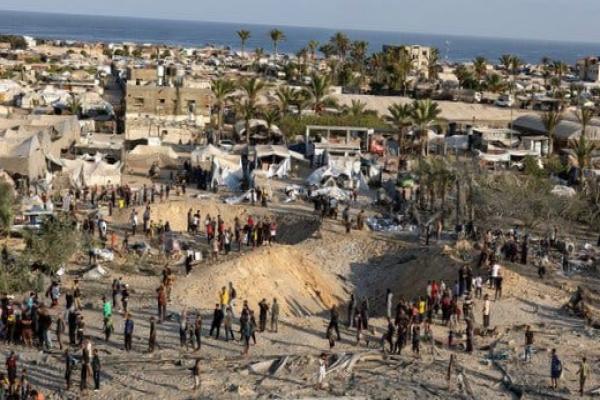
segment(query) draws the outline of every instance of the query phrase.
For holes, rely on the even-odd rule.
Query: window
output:
[[[142,107],[144,104],[144,98],[138,97],[134,99],[134,106],[138,107]]]
[[[187,106],[188,112],[193,113],[195,112],[196,108],[196,101],[194,100],[188,100],[187,102]]]

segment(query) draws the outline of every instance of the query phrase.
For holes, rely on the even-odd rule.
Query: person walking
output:
[[[155,349],[156,343],[156,326],[155,317],[151,315],[149,325],[149,330],[148,349],[149,353],[153,353]]]
[[[273,303],[271,307],[271,331],[277,333],[278,331],[278,322],[280,309],[279,308],[279,303],[277,302],[277,298],[273,298]]]
[[[199,351],[201,348],[202,325],[202,318],[199,312],[198,312],[196,316],[196,319],[194,323],[194,333],[193,331],[196,341],[196,347],[194,351]],[[227,336],[227,331],[226,334]]]
[[[200,358],[196,359],[196,360],[192,369],[192,376],[194,381],[192,390],[196,391],[196,390],[200,389],[201,385],[200,376],[200,368],[201,360]]]
[[[338,341],[341,340],[340,332],[339,331],[339,314],[337,310],[337,307],[335,305],[331,307],[330,314],[330,320],[328,328],[333,328],[335,331],[337,335]]]
[[[101,366],[100,359],[98,353],[98,349],[94,349],[93,351],[93,355],[91,363],[93,377],[94,383],[94,391],[96,391],[100,390],[100,374]]]
[[[218,303],[215,305],[215,309],[213,313],[213,319],[211,325],[209,336],[213,337],[212,336],[214,331],[216,330],[216,332],[215,339],[219,339],[220,333],[220,328],[224,318],[224,314],[223,310],[219,304]]]
[[[134,330],[134,322],[131,318],[130,314],[128,313],[127,312],[124,327],[124,341],[125,351],[129,352],[132,348],[132,338]]]
[[[577,374],[579,378],[579,390],[580,396],[584,396],[584,391],[585,383],[589,375],[589,371],[590,371],[588,363],[587,365],[587,360],[585,356],[584,356],[580,364]]]
[[[386,317],[389,319],[393,318],[392,317],[392,308],[393,294],[391,290],[391,289],[388,288],[386,291]]]
[[[484,297],[483,308],[483,326],[485,329],[489,329],[490,321],[490,302],[488,294],[487,293]]]
[[[234,340],[233,327],[233,320],[234,318],[231,306],[228,306],[225,312],[224,322],[225,336],[225,340],[227,341],[231,340],[229,339]]]
[[[534,334],[529,325],[526,326],[525,337],[525,342],[524,361],[526,362],[531,361],[532,357],[532,353],[534,341]]]
[[[561,361],[556,353],[556,349],[552,349],[551,356],[551,384],[553,389],[556,390],[558,387],[558,382],[562,375],[562,371],[563,369]]]
[[[354,316],[356,303],[354,294],[352,293],[350,297],[350,300],[348,304],[347,312],[347,316],[348,320],[347,321],[347,326],[351,328],[354,324]]]
[[[157,291],[158,316],[159,322],[159,323],[163,323],[166,317],[166,313],[167,297],[165,288],[163,284],[161,284]]]
[[[65,375],[66,391],[70,390],[72,381],[72,374],[75,363],[75,359],[74,358],[70,353],[68,346],[65,352]]]
[[[264,297],[259,304],[259,331],[263,333],[266,329],[267,319],[269,309],[269,305]]]

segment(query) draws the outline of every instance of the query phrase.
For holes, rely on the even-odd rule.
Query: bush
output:
[[[25,40],[22,36],[12,35],[0,35],[0,42],[5,43],[9,43],[11,47],[11,49],[15,50],[16,49],[22,50],[27,49],[27,43]]]

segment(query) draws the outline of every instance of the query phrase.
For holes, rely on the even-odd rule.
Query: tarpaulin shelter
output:
[[[170,146],[164,146],[138,145],[131,151],[127,155],[126,159],[127,169],[137,172],[147,173],[154,163],[160,168],[177,168],[179,165],[177,153]]]

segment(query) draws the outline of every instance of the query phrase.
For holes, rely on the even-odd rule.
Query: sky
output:
[[[317,27],[337,29],[353,29],[495,37],[593,42],[600,41],[600,30],[596,29],[600,10],[600,0],[170,0],[166,1],[144,0],[104,0],[100,1],[80,0],[1,0],[0,9],[11,10],[81,14],[125,16],[206,21]]]

